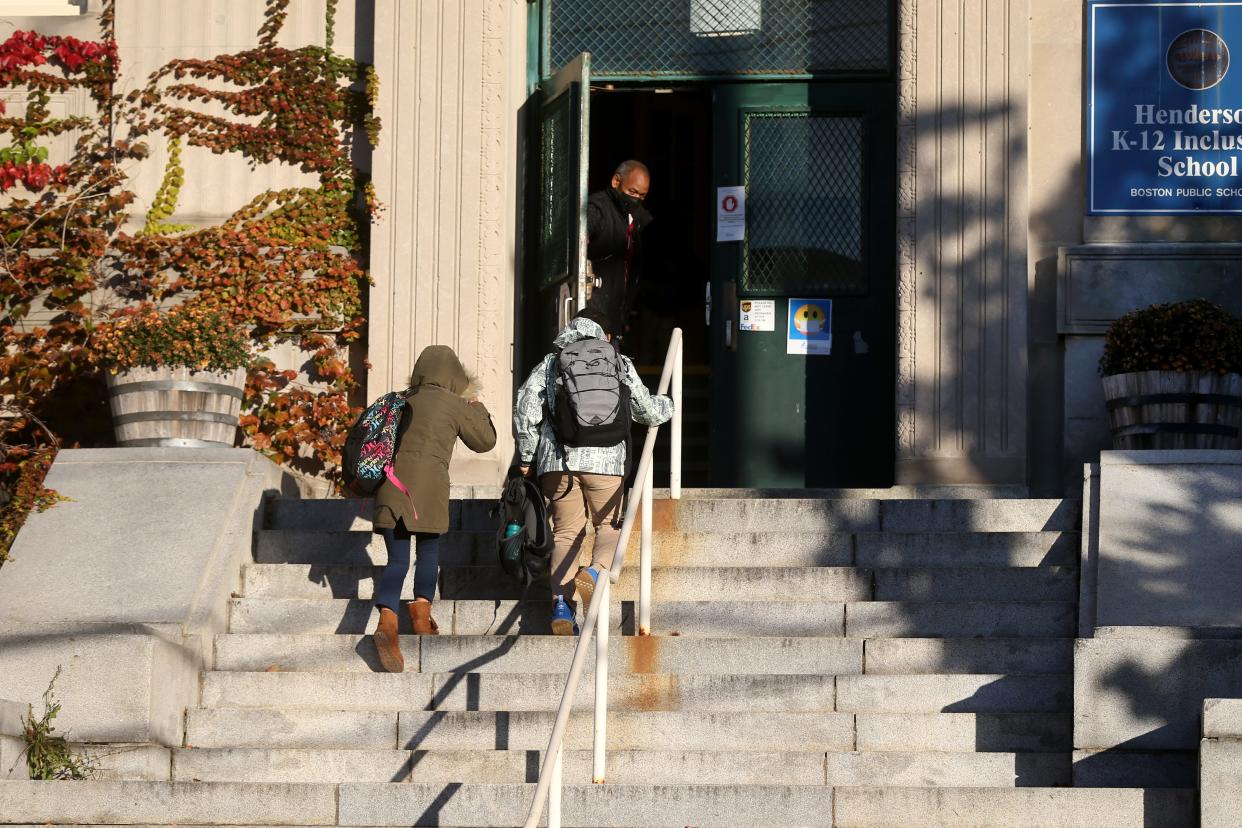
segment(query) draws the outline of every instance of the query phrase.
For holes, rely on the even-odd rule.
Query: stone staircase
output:
[[[633,637],[638,555],[634,547],[614,601],[610,692],[608,785],[591,785],[591,680],[581,688],[566,740],[564,822],[568,826],[1186,826],[1198,824],[1193,790],[1071,789],[1072,666],[1077,604],[1078,503],[1058,500],[781,499],[707,496],[656,503],[653,637]],[[442,545],[441,637],[403,637],[406,673],[380,673],[368,633],[376,623],[368,599],[384,552],[357,502],[276,500],[231,607],[230,631],[215,640],[215,669],[202,675],[201,706],[187,712],[184,747],[169,751],[167,778],[55,783],[0,782],[0,823],[515,826],[524,821],[575,641],[547,636],[547,592],[522,597],[496,567],[490,501],[454,502],[454,531]]]

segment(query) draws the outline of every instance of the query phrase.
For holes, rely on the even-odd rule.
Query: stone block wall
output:
[[[1201,828],[1227,828],[1238,825],[1242,809],[1242,701],[1235,699],[1209,699],[1204,702],[1199,769]]]

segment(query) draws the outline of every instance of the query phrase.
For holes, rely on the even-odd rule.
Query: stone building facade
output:
[[[1082,464],[1108,443],[1096,366],[1105,325],[1124,310],[1198,289],[1214,279],[1236,280],[1235,220],[1192,217],[1142,219],[1089,216],[1084,205],[1082,120],[1085,4],[1076,0],[878,0],[892,30],[891,83],[896,152],[880,161],[893,174],[895,207],[891,276],[894,283],[892,430],[891,480],[895,484],[976,483],[1027,487],[1036,494],[1074,490]],[[551,19],[537,0],[361,0],[339,3],[336,48],[377,66],[381,80],[382,142],[368,161],[385,211],[372,233],[368,396],[399,386],[422,346],[449,343],[483,382],[485,402],[504,420],[529,361],[520,345],[525,300],[521,275],[531,256],[523,237],[529,192],[524,106],[543,77],[533,57]],[[117,0],[117,23],[123,68],[136,79],[173,55],[207,55],[253,46],[263,4],[254,0]],[[180,221],[216,221],[256,193],[298,177],[187,149]],[[90,30],[97,2],[0,2],[6,25],[52,31]],[[323,36],[323,0],[293,0],[283,43],[320,42]],[[461,482],[494,483],[510,462],[511,439],[486,456],[459,458]],[[158,151],[139,178],[140,196],[151,198],[164,161]],[[76,16],[24,17],[41,5],[57,15],[69,6]]]

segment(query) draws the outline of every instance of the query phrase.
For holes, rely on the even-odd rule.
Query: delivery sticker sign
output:
[[[831,331],[832,313],[832,301],[825,299],[812,299],[790,298],[789,303],[787,341],[787,354],[812,355],[831,355],[832,337]]]

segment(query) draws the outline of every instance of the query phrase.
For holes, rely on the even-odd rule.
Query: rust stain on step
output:
[[[666,674],[639,674],[636,688],[628,696],[627,702],[631,708],[641,711],[670,711],[679,710],[681,706],[679,686],[677,676]]]
[[[668,531],[677,529],[679,521],[679,509],[681,501],[669,499],[655,499],[652,503],[652,526],[654,531]]]
[[[659,657],[660,642],[658,638],[651,636],[636,636],[624,638],[628,648],[628,653],[630,672],[641,674],[648,674],[657,672]]]

